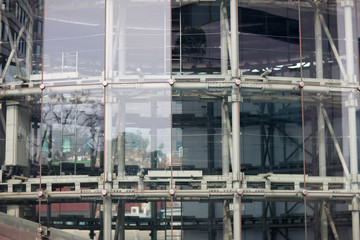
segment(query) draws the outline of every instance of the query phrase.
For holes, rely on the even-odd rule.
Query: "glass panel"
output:
[[[1,206],[0,213],[0,239],[8,240],[31,240],[36,239],[36,230],[38,226],[38,208],[37,201],[29,201],[28,204],[16,204],[13,199],[12,205],[8,204],[7,206]]]
[[[354,3],[350,2],[344,4],[340,1],[328,1],[323,4],[316,4],[312,2],[309,4],[303,3],[301,9],[302,33],[303,67],[304,71],[304,77],[319,78],[326,78],[321,82],[336,82],[341,85],[346,86],[356,86],[358,83],[358,59],[357,61],[358,42],[356,30],[356,23]],[[313,11],[318,8],[320,11]]]
[[[271,2],[263,1],[254,1],[246,0],[240,2],[238,11],[239,21],[239,63],[241,71],[246,75],[259,75],[265,72],[270,76],[299,77],[300,73],[299,28],[297,2],[287,2],[281,1],[280,5]]]
[[[113,192],[112,197],[111,209],[112,221],[112,237],[124,235],[124,239],[166,239],[171,238],[171,233],[170,229],[171,223],[171,206],[170,201],[149,201],[141,199],[132,200],[124,198],[121,195],[115,196],[117,194]],[[104,205],[100,206],[101,215],[104,215]],[[103,234],[102,228],[100,234]],[[109,207],[105,204],[105,208]],[[123,228],[124,232],[121,232]],[[103,225],[103,218],[102,223]]]
[[[68,0],[62,1],[50,0],[46,0],[45,2],[44,65],[43,71],[44,75],[44,81],[47,85],[56,80],[54,84],[71,85],[79,83],[99,82],[103,80],[104,60],[105,5],[104,1],[100,2],[95,1],[81,0],[76,1]]]
[[[226,236],[229,236],[230,229],[226,227],[226,232],[223,231],[223,219],[228,224],[230,224],[232,229],[239,226],[232,225],[233,219],[233,211],[231,210],[232,202],[226,201],[219,201],[212,200],[205,202],[200,202],[184,201],[174,202],[173,212],[174,224],[174,232],[173,236],[176,240],[176,237],[183,239],[195,240],[216,239],[227,239]]]
[[[305,239],[305,229],[304,202],[285,202],[277,201],[271,202],[265,201],[263,202],[244,202],[242,205],[242,240],[259,239],[285,239],[300,240]]]
[[[229,170],[229,138],[231,138],[230,128],[231,114],[231,105],[226,101],[231,91],[231,86],[226,91],[217,93],[208,89],[208,83],[200,84],[199,90],[173,90],[173,96],[172,110],[173,118],[173,134],[172,138],[173,144],[173,164],[174,170],[200,170],[202,174],[211,175],[221,175],[223,171],[223,157],[227,158],[227,173]],[[222,130],[222,120],[230,124],[224,126],[224,130]],[[189,87],[194,86],[199,86],[189,83]],[[224,156],[222,149],[224,145],[224,149],[225,154]]]
[[[31,4],[24,2],[12,0],[7,0],[6,3],[1,4],[5,7],[1,9],[6,15],[0,24],[0,46],[1,58],[0,65],[2,82],[21,85],[23,81],[28,82],[30,78],[30,74],[36,73],[40,73],[41,69],[42,56],[41,51],[42,29],[42,10],[40,0]]]
[[[242,99],[240,106],[241,156],[242,171],[246,174],[272,173],[295,174],[303,174],[302,141],[302,117],[300,92],[291,90],[295,87],[290,85],[284,87],[289,89],[289,91],[277,90],[277,85],[271,86],[265,84],[261,86],[242,84],[240,91],[240,95]]]
[[[1,125],[0,132],[0,162],[3,167],[2,172],[4,178],[3,182],[7,182],[12,184],[12,189],[2,189],[0,191],[21,192],[25,192],[35,191],[39,186],[39,179],[29,180],[28,184],[22,181],[22,177],[33,178],[39,177],[40,173],[40,130],[40,96],[41,92],[39,88],[28,88],[21,90],[9,90],[0,92],[1,96],[0,103],[1,107],[0,114]]]
[[[101,210],[102,205],[101,202],[77,202],[61,201],[60,202],[54,203],[45,203],[41,205],[41,225],[43,226],[55,228],[63,230],[63,234],[70,233],[76,236],[88,238],[94,237],[98,237],[100,233],[102,217]],[[56,232],[51,231],[51,237],[56,238]]]
[[[166,171],[170,169],[171,163],[171,114],[171,90],[169,84],[137,84],[133,85],[119,84],[111,84],[106,88],[107,94],[107,101],[106,110],[108,129],[107,127],[106,142],[107,147],[106,157],[106,161],[110,160],[111,167],[119,177],[140,175],[138,176],[165,177],[170,178],[170,171]],[[165,175],[158,176],[160,170],[165,170]],[[130,182],[127,187],[133,187]],[[139,178],[134,178],[136,183]]]
[[[97,86],[56,87],[44,89],[43,101],[43,121],[42,176],[51,175],[101,175],[103,166],[104,113],[103,96],[104,94],[103,85]]]
[[[358,100],[359,102],[359,91],[345,88],[341,89],[335,88],[330,88],[330,92],[327,88],[318,88],[314,93],[305,91],[304,96],[305,136],[306,142],[306,173],[315,176],[347,176],[353,165],[354,160],[357,166],[358,158],[352,154],[357,151],[359,144],[358,138],[360,129]],[[346,187],[342,183],[341,188]]]
[[[223,73],[227,74],[228,62],[228,54],[227,45],[230,38],[229,27],[229,18],[230,14],[229,7],[225,2],[217,1],[174,1],[172,5],[172,47],[173,73],[180,75],[183,74],[217,74],[221,73],[221,66],[223,66]]]
[[[345,239],[352,239],[352,214],[348,207],[350,202],[346,204],[340,203],[315,202],[307,205],[307,210],[306,210],[308,226],[308,240],[322,239],[335,239],[334,234],[336,233],[338,237]],[[331,227],[331,224],[334,224],[335,230]],[[322,236],[322,231],[325,236]]]
[[[135,79],[131,79],[132,82],[151,81],[159,81],[163,82],[168,80],[168,78],[161,79],[157,78],[153,79],[142,76],[151,75],[170,75],[170,4],[170,0],[160,1],[126,1],[107,1],[107,7],[106,24],[108,29],[106,39],[107,58],[106,63],[107,75],[107,79],[116,79],[110,81],[130,81],[123,75],[133,75]]]

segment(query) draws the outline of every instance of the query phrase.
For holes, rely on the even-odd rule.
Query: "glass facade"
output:
[[[359,176],[360,119],[359,54],[360,8],[357,0],[299,1],[209,0],[26,0],[0,0],[0,165],[0,239],[203,239],[215,240],[246,239],[360,239],[359,199],[360,195]]]

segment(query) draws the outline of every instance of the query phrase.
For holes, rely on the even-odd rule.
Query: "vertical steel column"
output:
[[[112,203],[111,198],[109,195],[104,197],[104,202],[103,200],[104,205],[103,212],[103,232],[104,240],[111,240],[112,238]]]
[[[112,125],[112,109],[111,102],[106,103],[105,116],[106,121],[105,128],[105,149],[104,178],[105,184],[104,188],[107,192],[111,191],[112,185],[112,174],[113,166],[111,152],[112,139],[111,135]],[[105,41],[106,45],[106,73],[105,71],[106,80],[113,78],[113,66],[114,68],[113,59],[113,0],[106,0],[106,37]],[[108,195],[104,197],[103,226],[104,235],[104,239],[108,240],[112,239],[112,234],[111,230],[112,222],[112,204],[111,197]],[[107,101],[111,99],[109,92],[106,97]]]
[[[118,61],[119,75],[125,75],[126,67],[125,60],[126,62],[126,13],[127,1],[119,1],[119,15],[118,13],[119,21],[118,20],[119,24],[117,27],[119,28],[119,47],[118,51],[119,57]]]
[[[239,189],[240,185],[239,183],[240,179],[239,173],[240,157],[240,120],[239,109],[238,88],[234,86],[232,93],[232,134],[233,164],[232,168],[233,178],[233,189]],[[238,78],[238,13],[238,0],[230,0],[230,16],[231,24],[230,22],[231,34],[231,68],[232,78]],[[234,196],[233,201],[233,208],[234,240],[240,240],[241,227],[240,208],[240,200],[238,196]]]
[[[232,125],[233,153],[234,163],[232,168],[233,180],[233,188],[237,190],[240,186],[239,182],[240,180],[239,172],[240,158],[240,151],[239,147],[240,141],[240,127],[239,107],[238,92],[237,87],[234,87],[232,93]],[[240,240],[240,230],[241,224],[240,226],[241,221],[240,216],[240,202],[238,196],[234,196],[233,201],[233,218],[234,228],[233,226],[234,232],[234,240]]]
[[[29,79],[32,72],[32,64],[33,46],[33,19],[30,19],[29,22],[28,30],[26,38],[26,75],[25,77]]]
[[[351,186],[352,191],[358,191],[358,162],[357,143],[357,139],[356,132],[357,134],[356,125],[356,106],[357,100],[353,93],[349,98],[348,116],[349,132],[349,140],[350,162]],[[359,228],[360,224],[359,223],[359,207],[358,200],[355,195],[352,201],[352,227],[353,239],[360,239]]]
[[[351,190],[358,190],[358,163],[356,127],[356,105],[357,101],[355,95],[351,94],[348,101],[349,140],[350,162],[351,186]],[[354,65],[355,58],[354,57],[354,50],[353,43],[354,45],[353,22],[353,1],[347,0],[349,1],[344,1],[344,15],[346,52],[346,62],[347,78],[346,80],[350,83],[355,83],[354,70],[355,70]],[[359,226],[359,218],[358,201],[355,196],[352,201],[352,231],[354,240],[360,238]]]
[[[227,38],[226,25],[226,21],[228,21],[226,17],[226,4],[225,0],[221,0],[220,5],[220,30],[221,50],[221,74],[223,75],[227,75],[228,73],[228,53]]]
[[[123,126],[126,124],[124,123],[120,123],[121,127],[120,125],[121,130],[120,135],[118,139],[118,145],[119,143],[118,150],[119,148],[118,155],[119,153],[118,160],[119,158],[118,167],[118,175],[119,177],[123,177],[126,175],[125,168],[125,130]],[[119,113],[122,115],[123,115],[123,113]]]
[[[225,0],[220,1],[220,26],[221,48],[221,75],[228,75],[228,49],[227,43],[226,20],[227,22],[226,13],[226,4]],[[227,118],[225,108],[227,102],[223,99],[221,107],[221,120],[222,120],[221,124],[222,128],[222,172],[223,176],[229,176],[229,144],[227,124]],[[225,199],[223,202],[223,240],[230,240],[229,232],[229,228],[228,223],[232,223],[228,217],[227,211],[228,207],[228,203]]]
[[[322,79],[323,77],[323,57],[322,38],[322,31],[321,24],[319,16],[319,9],[316,9],[315,11],[314,22],[315,42],[315,46],[316,64],[316,77]]]
[[[326,157],[325,140],[326,142],[325,135],[325,123],[321,108],[321,104],[318,104],[318,122],[317,120],[318,126],[318,148],[319,170],[319,176],[326,176]],[[320,214],[320,226],[321,240],[327,240],[328,238],[328,229],[327,216],[325,210],[325,206],[326,202],[325,201],[321,203]]]
[[[113,0],[107,0],[106,3],[106,41],[105,39],[106,47],[106,77],[108,78],[112,78],[113,76],[114,65],[113,58],[114,51],[113,46]]]
[[[153,125],[152,124],[151,131],[151,160],[151,169],[155,171],[158,167],[157,162],[157,128]],[[157,238],[157,202],[153,200],[150,204],[151,208],[151,213],[152,223],[153,225],[151,231],[151,238],[152,240],[156,240]],[[152,119],[156,119],[157,104],[156,100],[150,100],[151,108],[151,117]],[[152,190],[157,190],[157,186],[150,186],[151,191]]]
[[[227,24],[226,4],[225,0],[221,0],[220,5],[220,26],[221,48],[221,75],[228,75],[228,48],[226,24]],[[221,108],[222,130],[222,172],[223,176],[229,176],[229,141],[228,137],[229,133],[228,131],[227,124],[228,119],[225,107],[227,103],[225,99],[223,99]],[[231,225],[231,221],[227,213],[228,205],[228,201],[224,200],[223,205],[223,240],[230,240],[229,232],[229,228],[232,228],[227,224]]]
[[[236,78],[238,74],[238,58],[237,60],[238,55],[237,50],[238,52],[238,1],[236,0],[231,0],[230,5],[230,19],[231,39],[231,68],[232,78]]]
[[[105,114],[105,118],[106,122],[105,127],[105,147],[104,152],[105,150],[104,175],[104,179],[105,183],[104,188],[107,192],[111,191],[112,187],[112,179],[113,165],[111,153],[112,143],[111,128],[112,130],[112,109],[111,102],[107,101],[106,105]],[[111,233],[112,227],[112,202],[111,198],[108,193],[104,198],[103,205],[104,203],[103,216],[103,222],[104,240],[112,240],[112,231]],[[108,91],[107,93],[106,99],[109,100],[111,99],[111,95]]]
[[[325,123],[321,108],[321,104],[319,104],[318,107],[317,123],[318,135],[317,142],[318,140],[318,150],[319,172],[319,176],[326,176],[326,150],[325,146],[326,142],[325,129]],[[319,9],[316,8],[314,18],[315,42],[316,72],[316,76],[319,80],[323,78],[323,60],[322,37],[322,31],[321,24],[319,16]],[[320,210],[320,228],[321,240],[328,240],[328,226],[326,214],[325,210],[325,206],[326,202],[322,202]]]
[[[227,103],[223,98],[221,111],[222,127],[222,172],[223,176],[228,176],[229,172],[229,144],[227,124],[227,119],[226,115],[225,106]]]
[[[344,80],[346,81],[350,81],[348,82],[353,83],[355,82],[354,73],[354,46],[353,48],[354,43],[353,24],[353,10],[352,1],[348,0],[347,0],[345,1],[344,2],[345,6],[344,7],[344,15],[345,21],[344,19],[345,34],[346,54],[346,61],[347,79]]]
[[[126,111],[125,113],[126,108],[125,103],[125,98],[124,96],[120,96],[119,101],[118,124],[117,122],[118,133],[117,131],[118,136],[117,143],[118,165],[118,177],[123,177],[126,175],[125,168],[125,119]]]

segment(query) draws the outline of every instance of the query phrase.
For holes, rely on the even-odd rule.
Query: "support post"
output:
[[[225,105],[227,105],[227,103],[223,98],[221,111],[222,127],[222,172],[223,176],[228,176],[229,172],[229,140],[228,135],[229,135],[228,131],[227,124],[228,119],[226,114]]]
[[[104,197],[103,205],[103,232],[104,240],[111,240],[112,238],[112,203],[111,198],[109,195]],[[106,185],[108,184],[107,182]]]
[[[105,151],[104,158],[104,190],[109,193],[112,189],[112,175],[113,171],[112,150],[112,138],[111,134],[112,126],[112,101],[108,101],[112,99],[111,95],[108,91],[107,96],[107,102],[105,108],[105,118],[107,121],[105,127],[105,142],[104,153]],[[112,239],[112,202],[111,197],[108,193],[104,198],[103,204],[104,204],[103,218],[104,224],[103,231],[104,235],[104,239],[108,240]]]
[[[226,24],[227,20],[226,15],[226,4],[225,0],[221,0],[220,5],[220,28],[221,48],[221,74],[223,75],[227,75],[228,73],[228,54],[227,37]]]
[[[113,10],[114,12],[113,4],[113,0],[107,0],[106,3],[106,75],[104,75],[108,78],[112,78],[113,76],[114,65],[113,58],[114,51],[113,46]]]
[[[348,104],[348,113],[349,135],[350,166],[351,182],[351,188],[354,192],[358,190],[358,162],[357,143],[357,139],[356,118],[356,114],[357,100],[354,93],[351,93],[349,97]],[[344,81],[352,84],[356,82],[354,74],[355,73],[354,60],[355,62],[354,53],[354,48],[353,19],[353,1],[345,1],[344,12],[345,39],[346,47],[346,61],[347,79]],[[359,221],[359,211],[358,200],[355,195],[352,201],[352,232],[354,240],[360,238],[360,234],[359,230],[360,226]]]
[[[26,43],[26,78],[29,79],[32,72],[32,64],[33,46],[33,19],[30,19],[29,23],[27,36]]]
[[[325,121],[322,113],[321,106],[319,103],[318,107],[317,126],[318,136],[317,141],[318,139],[318,152],[319,172],[319,176],[326,176],[326,150]],[[321,24],[319,16],[319,9],[316,8],[314,18],[315,42],[316,74],[316,78],[321,79],[323,78],[323,58],[322,37],[322,33]],[[325,211],[326,203],[324,200],[321,204],[320,213],[320,228],[321,240],[328,240],[328,228],[327,215]]]
[[[324,200],[321,205],[320,214],[320,228],[321,240],[327,240],[328,238],[328,226],[326,209],[326,203]]]
[[[116,226],[114,240],[125,240],[125,226],[124,228],[125,222],[125,202],[122,200],[121,199],[118,203],[118,207],[117,216]]]
[[[117,132],[118,136],[117,143],[118,163],[118,177],[123,177],[126,175],[125,168],[125,120],[126,122],[125,115],[126,115],[125,108],[126,110],[125,103],[123,95],[119,100],[119,110],[118,115],[119,113],[118,119],[118,123],[117,123],[119,131]]]
[[[238,26],[238,1],[236,0],[231,0],[230,5],[230,16],[231,24],[230,22],[231,36],[231,53],[232,51],[231,58],[231,67],[232,77],[235,78],[238,76]]]
[[[345,46],[346,56],[346,63],[347,79],[345,79],[345,82],[353,83],[355,82],[354,73],[354,60],[355,62],[354,53],[354,40],[355,42],[353,31],[353,10],[352,1],[344,1],[346,5],[345,4],[344,10],[344,14],[345,40],[346,48]]]
[[[157,153],[157,128],[153,125],[152,124],[151,131],[151,144],[150,142],[151,148],[151,169],[155,170],[156,169],[158,168],[157,159],[158,158]],[[151,208],[151,216],[153,225],[151,231],[151,238],[152,240],[156,240],[157,238],[157,202],[153,200],[150,204]],[[156,119],[156,114],[157,104],[156,100],[152,100],[151,103],[151,115],[152,119]],[[150,186],[150,189],[154,190],[158,190],[156,185],[154,186]]]
[[[228,75],[228,48],[226,24],[227,24],[226,8],[226,4],[225,0],[220,1],[220,23],[221,45],[221,75]],[[221,108],[222,130],[222,172],[223,176],[229,176],[229,144],[227,124],[228,119],[227,118],[227,114],[225,109],[227,102],[223,99]],[[224,200],[223,205],[223,240],[230,240],[229,229],[231,229],[231,222],[229,214],[226,213],[229,207],[227,200]]]
[[[322,37],[322,32],[320,19],[319,14],[320,14],[319,9],[316,9],[315,11],[314,22],[315,42],[316,71],[316,78],[318,78],[322,79],[323,77],[323,56]]]
[[[239,182],[240,180],[239,170],[240,162],[240,148],[239,150],[240,142],[240,126],[239,107],[238,90],[235,86],[232,91],[232,132],[233,146],[232,144],[233,152],[233,164],[232,168],[233,178],[233,188],[237,190],[240,186]],[[239,196],[235,195],[233,199],[233,218],[234,228],[233,226],[234,232],[234,240],[240,240],[241,219],[240,216],[240,200]]]
[[[348,116],[349,130],[349,140],[350,162],[351,186],[352,191],[358,191],[358,165],[357,142],[357,138],[356,133],[357,135],[356,122],[356,106],[357,100],[355,96],[351,93],[349,100]],[[360,226],[359,221],[359,205],[358,200],[356,196],[352,200],[352,226],[353,240],[360,238],[359,227]]]
[[[230,156],[231,163],[232,167],[234,165],[233,158],[233,150],[232,137],[231,132],[232,132],[230,123],[229,108],[227,104],[226,104],[222,107],[224,107],[226,121],[226,125],[228,136],[228,144]]]
[[[232,169],[233,177],[233,189],[239,189],[240,185],[239,166],[240,168],[240,120],[239,109],[238,88],[234,87],[232,91],[232,135],[233,163]],[[230,22],[231,36],[231,72],[232,78],[238,78],[238,0],[230,0],[230,16],[231,24]],[[240,199],[238,195],[234,195],[233,200],[233,220],[234,228],[233,240],[240,240],[241,236],[241,227],[240,204]]]

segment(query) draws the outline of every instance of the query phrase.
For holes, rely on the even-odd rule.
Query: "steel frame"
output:
[[[263,76],[247,76],[240,73],[237,64],[238,41],[237,34],[238,24],[237,7],[238,1],[230,0],[230,25],[227,20],[226,6],[221,8],[221,45],[222,60],[230,56],[231,74],[228,74],[227,62],[222,62],[222,75],[174,76],[175,83],[172,90],[201,90],[218,94],[214,96],[182,95],[173,94],[174,100],[198,100],[211,102],[215,99],[222,99],[223,168],[223,175],[203,175],[201,171],[173,171],[170,178],[170,171],[150,171],[144,176],[124,176],[124,166],[118,170],[118,176],[113,174],[111,156],[106,156],[105,174],[98,176],[81,175],[68,177],[60,176],[41,176],[41,184],[46,190],[40,196],[38,190],[40,179],[15,177],[0,184],[0,202],[6,204],[19,204],[27,201],[49,203],[55,203],[65,199],[71,202],[104,201],[105,239],[111,239],[112,218],[111,205],[123,200],[142,201],[200,201],[215,200],[224,203],[224,221],[216,220],[217,226],[223,225],[224,239],[240,239],[240,227],[242,222],[246,228],[246,221],[252,221],[244,217],[240,217],[240,201],[253,201],[266,202],[277,201],[304,202],[304,197],[308,201],[322,202],[321,223],[321,238],[327,240],[328,222],[335,236],[337,235],[335,226],[326,203],[347,203],[352,214],[353,239],[359,239],[359,210],[358,201],[360,194],[358,189],[359,179],[357,160],[356,131],[356,104],[349,105],[350,149],[350,171],[344,160],[340,157],[346,176],[326,176],[326,160],[324,146],[324,131],[322,127],[326,122],[336,145],[336,139],[323,106],[319,103],[318,119],[319,143],[319,176],[311,176],[300,174],[269,174],[247,175],[240,171],[240,126],[236,124],[229,128],[230,120],[225,105],[231,107],[233,112],[239,112],[239,105],[242,100],[237,91],[266,92],[278,91],[296,93],[315,93],[332,94],[348,92],[351,96],[359,91],[354,75],[353,53],[352,12],[353,6],[348,4],[344,5],[346,33],[346,70],[343,65],[324,19],[317,5],[311,1],[301,4],[315,7],[314,15],[315,19],[317,78],[298,78]],[[321,27],[323,27],[340,67],[343,79],[323,79],[321,35]],[[2,84],[3,88],[8,90],[0,91],[0,98],[5,100],[12,97],[27,96],[41,93],[39,76],[30,76],[29,82]],[[115,83],[123,83],[130,88],[155,88],[158,83],[146,84],[130,84],[140,79],[145,82],[153,80],[166,82],[169,76],[125,76],[121,75],[113,78]],[[103,84],[98,78],[81,79],[77,72],[53,76],[54,82],[47,81],[44,87],[49,87],[69,83],[69,78],[79,84]],[[144,190],[144,186],[149,186],[153,184],[160,184],[175,190],[179,186],[188,186],[188,190],[177,190],[173,196],[168,190]],[[276,98],[265,96],[260,97],[262,101],[279,101],[288,102],[301,100],[292,98]],[[227,214],[229,201],[233,203],[233,237]],[[110,73],[114,70],[112,54],[106,53],[110,57],[106,71]],[[240,123],[239,114],[232,114],[232,123]],[[268,155],[262,157],[263,162],[274,159],[269,149]],[[70,188],[70,191],[57,192],[55,187]],[[113,46],[113,37],[107,37],[108,45]],[[121,188],[121,185],[133,186],[138,189]],[[107,1],[107,9],[112,9],[112,1]],[[113,14],[107,14],[108,21],[112,22]],[[16,48],[17,42],[11,39],[12,48]],[[16,56],[16,51],[12,49],[10,59]],[[112,32],[112,25],[108,24],[107,32]],[[7,68],[4,69],[1,80],[3,81]],[[90,189],[82,189],[83,185],[91,186]],[[123,238],[123,232],[119,232],[119,239]],[[118,219],[123,223],[130,219]],[[337,151],[341,157],[341,150],[338,146]],[[156,222],[159,230],[162,223]],[[124,58],[123,53],[119,52],[120,57]],[[232,172],[228,169],[231,162]],[[118,44],[123,45],[121,38]],[[168,229],[169,220],[165,223]],[[272,139],[264,139],[264,143]],[[350,84],[344,86],[344,81]],[[28,88],[22,88],[25,84]]]

